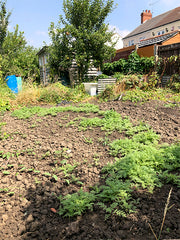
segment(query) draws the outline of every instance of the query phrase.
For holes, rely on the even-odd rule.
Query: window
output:
[[[135,45],[134,44],[134,40],[130,40],[129,42],[129,46]]]
[[[171,31],[174,31],[174,26],[172,26],[171,29]]]
[[[139,41],[140,39],[140,41],[145,39],[145,37],[140,37]]]
[[[160,36],[158,35],[163,35],[165,32],[165,30],[162,30],[158,32],[157,35]]]

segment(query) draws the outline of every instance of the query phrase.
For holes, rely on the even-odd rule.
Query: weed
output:
[[[108,178],[106,181],[106,185],[100,187],[101,192],[97,195],[97,197],[99,201],[98,205],[103,208],[106,212],[107,213],[106,218],[107,218],[112,214],[114,214],[125,217],[128,214],[134,211],[133,208],[135,208],[132,203],[131,198],[130,192],[132,191],[131,189],[131,185],[130,181],[123,182],[123,181],[113,178]],[[107,205],[103,204],[107,202]]]
[[[63,197],[64,196],[59,196],[60,203],[59,214],[62,215],[66,216],[71,217],[78,215],[82,215],[82,213],[88,209],[91,210],[93,210],[93,205],[96,198],[94,194],[88,192],[84,192],[81,188],[77,193],[71,194],[71,195],[69,194]]]
[[[83,185],[83,182],[80,181],[79,178],[75,178],[77,177],[73,174],[71,174],[71,182],[74,183],[78,184],[79,185]]]
[[[21,172],[25,172],[26,168],[27,167],[24,167],[19,170]]]
[[[12,196],[16,193],[14,192],[9,192],[8,195],[10,196]]]
[[[52,175],[48,172],[44,172],[43,175],[46,176],[50,177]]]
[[[58,181],[58,177],[54,174],[52,177],[55,181]]]
[[[20,109],[15,110],[12,114],[13,117],[17,117],[19,119],[27,119],[35,115],[41,116],[52,115],[50,116],[55,116],[60,112],[66,112],[70,111],[77,112],[83,112],[87,113],[92,112],[96,113],[99,111],[99,107],[95,105],[91,104],[78,104],[80,105],[76,107],[74,106],[61,107],[63,106],[57,107],[45,108],[37,106],[35,107],[27,108],[29,107],[24,107]]]
[[[97,154],[94,154],[93,159],[93,160],[95,164],[95,166],[97,166],[101,163],[99,163],[100,159],[100,156]]]
[[[40,181],[36,178],[35,177],[35,182],[36,184],[40,184]]]
[[[8,192],[10,190],[7,188],[0,188],[0,192],[3,193],[4,192]]]
[[[46,159],[44,158],[50,157],[51,154],[50,151],[48,151],[42,155],[41,159]]]
[[[93,144],[93,139],[91,138],[86,138],[84,135],[84,142],[88,144]]]
[[[2,171],[3,175],[8,175],[12,174],[8,171],[3,171],[3,173]]]
[[[31,125],[30,128],[35,128],[39,126],[35,123]]]
[[[65,177],[68,177],[71,172],[72,174],[72,171],[78,166],[76,165],[66,164],[58,168],[59,171],[62,171]]]

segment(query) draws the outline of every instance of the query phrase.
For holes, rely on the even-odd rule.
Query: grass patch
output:
[[[13,117],[17,117],[19,119],[26,119],[31,117],[35,115],[39,116],[39,117],[48,115],[55,116],[58,114],[56,113],[72,111],[75,112],[84,112],[86,113],[93,112],[95,113],[99,111],[99,110],[98,106],[92,104],[86,103],[88,104],[79,104],[79,106],[68,106],[64,107],[60,106],[58,107],[44,108],[39,106],[31,107],[32,108],[25,107],[15,110],[12,114]]]

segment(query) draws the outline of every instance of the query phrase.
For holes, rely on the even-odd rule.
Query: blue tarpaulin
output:
[[[7,86],[11,89],[11,91],[17,94],[18,93],[22,90],[22,81],[21,77],[16,77],[16,75],[10,75],[12,76],[7,76],[6,79]]]

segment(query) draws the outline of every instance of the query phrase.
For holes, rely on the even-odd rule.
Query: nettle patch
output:
[[[180,143],[171,145],[165,144],[159,144],[160,136],[152,130],[150,126],[142,122],[134,124],[130,121],[128,117],[123,118],[120,114],[113,110],[104,111],[100,111],[98,106],[90,104],[82,104],[78,106],[44,108],[38,107],[17,109],[11,115],[19,119],[25,119],[30,118],[35,115],[39,118],[48,115],[55,116],[61,112],[67,112],[71,111],[76,112],[94,113],[96,115],[94,118],[86,117],[77,117],[70,121],[65,125],[60,127],[76,126],[81,131],[90,131],[96,128],[100,131],[105,132],[105,137],[98,140],[100,144],[108,147],[109,155],[114,156],[114,161],[105,165],[101,170],[101,183],[90,187],[84,190],[82,181],[74,175],[74,171],[77,170],[78,162],[68,163],[69,153],[68,149],[62,149],[61,151],[49,152],[45,152],[41,159],[45,159],[53,155],[54,160],[51,172],[41,171],[37,169],[28,169],[22,168],[18,171],[31,172],[42,175],[57,181],[60,176],[68,185],[76,182],[79,186],[79,191],[71,194],[63,195],[59,196],[60,205],[58,213],[65,217],[71,217],[79,215],[88,210],[93,210],[94,205],[98,206],[104,210],[107,218],[113,214],[124,217],[136,210],[136,202],[133,198],[132,192],[142,190],[152,193],[155,187],[160,187],[166,183],[171,183],[180,187],[180,177],[177,173],[180,165]],[[111,141],[108,140],[114,132],[122,133],[124,138]],[[6,168],[1,168],[0,171],[5,175],[10,175],[13,170],[13,166]],[[84,144],[94,144],[92,137],[83,137]],[[0,157],[3,158],[13,157],[1,151]],[[98,156],[94,156],[95,162],[98,165]],[[4,192],[9,191],[6,189],[0,189]]]

